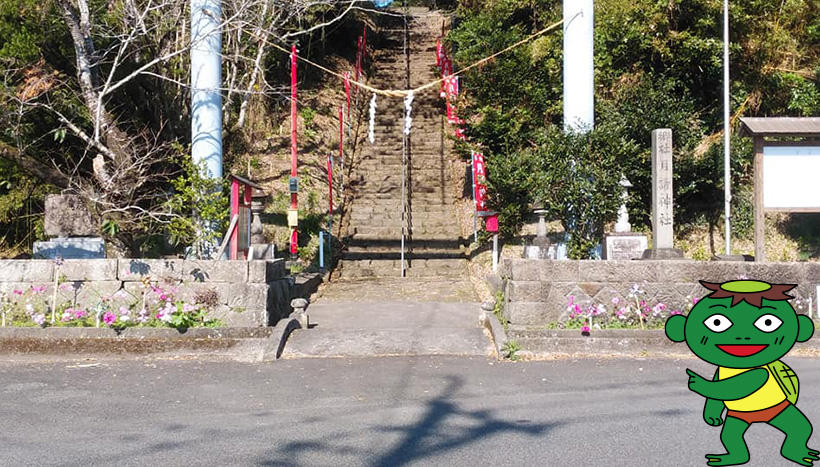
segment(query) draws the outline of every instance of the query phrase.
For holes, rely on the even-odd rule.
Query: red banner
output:
[[[361,62],[362,67],[364,65],[367,53],[367,49],[366,34],[367,29],[366,25],[363,25],[362,44],[362,58]]]
[[[465,129],[461,126],[460,125],[456,127],[455,134],[456,139],[460,140],[461,141],[466,141],[467,139]]]
[[[486,181],[486,172],[483,154],[477,152],[473,152],[473,171],[475,190],[475,202],[477,211],[484,211],[488,210],[486,203],[487,192]]]
[[[357,50],[355,62],[355,80],[360,81],[361,70],[362,52],[362,36],[359,36],[357,42]],[[358,87],[357,90],[358,93]]]
[[[345,73],[345,78],[344,83],[346,99],[347,109],[347,114],[349,117],[350,113],[351,98],[350,89],[351,84],[350,81],[351,74],[349,71]]]
[[[327,173],[329,189],[329,212],[332,216],[333,212],[333,187],[332,168],[333,166],[332,161],[332,157],[331,153],[328,153],[327,160]]]
[[[297,79],[297,50],[294,44],[291,51],[291,139],[291,177],[297,177]],[[293,227],[291,235],[291,255],[297,255],[298,231],[297,227]],[[291,193],[291,209],[296,210],[298,206],[298,202],[297,193]]]
[[[452,63],[448,57],[444,54],[441,62],[442,76],[444,78],[441,84],[440,96],[445,98],[447,88],[446,84],[447,79],[452,73],[453,68]]]

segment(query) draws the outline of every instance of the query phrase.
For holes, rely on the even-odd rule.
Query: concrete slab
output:
[[[378,303],[342,302],[324,302],[311,305],[308,309],[312,329],[296,329],[289,337],[282,358],[352,356],[359,357],[397,355],[467,355],[486,356],[492,354],[492,347],[479,322],[481,312],[480,303],[404,302],[388,302]]]

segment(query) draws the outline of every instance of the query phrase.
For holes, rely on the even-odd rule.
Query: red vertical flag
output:
[[[333,190],[332,167],[332,154],[328,152],[327,161],[327,173],[329,189],[329,212],[331,216],[333,213]]]
[[[350,72],[348,71],[345,75],[345,80],[344,82],[346,98],[347,110],[347,114],[349,118],[350,115],[350,109],[351,101],[350,88],[351,84],[350,83]]]
[[[297,177],[297,50],[294,44],[291,51],[291,177]],[[297,227],[292,227],[290,251],[292,255],[296,255],[298,251],[297,249],[298,239]],[[291,209],[296,210],[298,206],[298,202],[297,193],[291,193]]]
[[[341,105],[339,108],[339,157],[343,168],[343,112],[343,108]]]
[[[486,180],[486,173],[483,154],[476,152],[474,154],[474,169],[475,195],[476,211],[487,211],[486,198],[487,193]]]
[[[363,67],[365,61],[367,50],[366,33],[367,29],[366,25],[363,25],[362,46],[362,65]]]

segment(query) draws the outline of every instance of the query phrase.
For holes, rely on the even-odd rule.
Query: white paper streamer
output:
[[[374,93],[371,99],[369,109],[369,123],[368,138],[371,144],[373,144],[375,140],[374,128],[376,107],[376,94]]]
[[[412,122],[411,112],[412,110],[412,104],[414,97],[412,89],[407,95],[404,100],[405,112],[405,119],[404,134],[409,135],[411,130]]]

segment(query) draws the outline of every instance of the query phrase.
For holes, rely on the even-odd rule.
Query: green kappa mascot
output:
[[[743,435],[752,423],[765,422],[786,434],[781,450],[781,456],[798,464],[809,466],[819,459],[817,451],[807,446],[813,428],[808,419],[795,405],[799,389],[797,375],[780,359],[798,342],[806,342],[814,333],[814,324],[809,317],[797,314],[788,301],[793,297],[784,293],[794,288],[796,284],[772,284],[751,279],[719,283],[699,282],[712,292],[698,302],[687,316],[674,315],[667,320],[664,332],[674,342],[685,342],[697,357],[718,367],[712,378],[704,378],[688,368],[688,389],[706,398],[702,418],[711,426],[723,425],[720,438],[726,452],[721,454],[706,454],[707,465],[719,466],[745,464],[749,461],[749,452]]]

